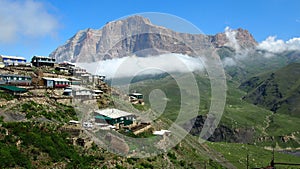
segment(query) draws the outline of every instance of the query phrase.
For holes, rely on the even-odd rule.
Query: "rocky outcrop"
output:
[[[233,129],[221,124],[215,129],[215,130],[213,134],[208,138],[208,141],[217,142],[228,142],[245,143],[249,143],[253,141],[254,136],[254,132],[255,132],[253,128],[245,128]],[[199,136],[203,128],[205,121],[208,117],[200,115],[192,119],[183,125],[183,128],[188,129],[192,129],[188,132],[193,135]]]
[[[163,27],[152,24],[149,19],[139,16],[132,16],[125,19],[107,23],[103,28],[98,30],[90,29],[80,31],[70,39],[63,45],[59,47],[49,55],[58,61],[89,62],[114,58],[118,58],[134,54],[143,57],[150,55],[154,55],[166,53],[177,53],[191,55],[191,56],[196,55],[196,53],[210,48],[226,46],[228,44],[229,40],[223,32],[214,36],[210,36],[201,34],[195,34],[179,33]],[[242,29],[234,30],[238,44],[243,48],[256,47],[257,43],[248,31]]]

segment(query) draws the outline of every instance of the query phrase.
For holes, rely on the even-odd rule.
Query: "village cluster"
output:
[[[44,91],[46,90],[51,92],[50,98],[61,103],[69,103],[76,98],[82,101],[89,100],[94,100],[101,99],[106,94],[110,94],[111,90],[105,82],[105,75],[93,75],[84,69],[79,67],[72,63],[66,62],[57,63],[55,59],[47,56],[33,56],[30,63],[23,57],[0,55],[0,91],[10,93],[20,98],[41,97],[45,97],[44,93],[40,93],[35,91]],[[100,128],[110,130],[128,129],[132,130],[135,135],[151,128],[151,124],[137,120],[137,115],[121,110],[113,108],[105,108],[103,109],[94,110],[92,119],[85,121],[70,120],[69,125],[73,125],[80,126],[80,128],[91,129]],[[139,104],[144,105],[143,96],[141,93],[134,92],[127,95],[128,101],[134,104]],[[160,131],[153,131],[153,134],[163,136],[167,135],[171,132],[167,130],[162,130]]]

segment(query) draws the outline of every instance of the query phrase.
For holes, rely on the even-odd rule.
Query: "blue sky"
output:
[[[250,31],[258,42],[265,40],[269,36],[277,36],[277,38],[286,41],[294,37],[300,37],[300,0],[250,0],[252,1],[228,0],[220,1],[214,0],[209,1],[191,0],[154,0],[148,1],[126,0],[103,1],[97,0],[87,0],[89,1],[78,0],[0,0],[0,54],[23,56],[29,59],[34,55],[48,55],[59,46],[63,44],[78,31],[89,28],[98,29],[105,25],[106,22],[137,13],[150,12],[155,12],[168,13],[182,18],[190,22],[207,34],[213,34],[224,31],[225,27],[228,26],[233,29],[241,27]]]

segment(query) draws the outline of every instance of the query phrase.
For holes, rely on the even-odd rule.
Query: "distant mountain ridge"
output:
[[[220,47],[230,45],[225,33],[221,33],[214,35],[179,33],[161,26],[158,26],[151,23],[150,20],[141,16],[133,16],[120,20],[109,22],[101,29],[97,30],[91,29],[81,30],[68,40],[64,45],[60,46],[49,55],[55,58],[59,62],[63,61],[82,62],[90,62],[127,56],[133,54],[133,53],[139,56],[144,56],[168,53],[176,53],[185,54],[193,56],[196,52],[213,47],[220,48]],[[239,29],[233,31],[237,42],[241,48],[252,48],[256,46],[257,42],[247,30]]]

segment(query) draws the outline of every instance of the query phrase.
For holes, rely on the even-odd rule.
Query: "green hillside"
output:
[[[243,52],[238,54],[237,55],[233,49],[226,47],[218,49],[218,53],[223,60],[230,58],[234,60],[235,64],[230,66],[225,67],[226,72],[235,80],[241,82],[246,80],[250,77],[255,75],[269,71],[275,71],[279,69],[292,63],[300,63],[300,51],[290,51],[274,54],[267,53],[264,51],[253,51]]]
[[[271,146],[277,142],[282,148],[287,147],[299,147],[300,145],[299,135],[294,133],[299,131],[299,128],[297,124],[300,124],[300,118],[286,114],[276,114],[262,106],[253,104],[247,100],[242,99],[247,93],[239,88],[239,82],[232,80],[227,80],[227,95],[225,109],[221,121],[214,136],[215,141],[227,141],[234,142],[236,141],[259,144],[265,146]],[[148,96],[151,91],[155,89],[160,89],[165,93],[168,101],[164,112],[161,116],[161,118],[167,118],[172,120],[176,120],[180,106],[180,91],[176,81],[169,76],[164,78],[147,80],[131,84],[130,89],[135,90],[144,94],[144,99],[147,107],[151,107]],[[208,112],[210,101],[210,85],[208,77],[202,74],[195,73],[201,97],[199,105],[200,105],[199,114],[205,116]],[[296,138],[288,140],[284,143],[282,141],[282,137],[293,135],[293,132]],[[251,84],[242,83],[245,88],[251,86]],[[286,105],[292,108],[297,108],[298,105]],[[194,126],[197,127],[191,131],[198,131],[200,126]],[[293,64],[289,67],[296,67],[300,64]],[[293,93],[287,98],[291,99],[294,94]],[[185,74],[181,74],[180,77],[184,78]],[[188,121],[182,121],[183,125]],[[224,137],[220,137],[217,135],[224,135]],[[250,138],[245,139],[245,135]],[[270,141],[273,136],[274,141]],[[286,68],[281,69],[285,70]]]
[[[296,117],[300,117],[300,104],[299,106],[300,98],[300,63],[293,63],[278,70],[256,76],[253,77],[246,81],[241,84],[240,88],[246,91],[247,95],[243,99],[252,103],[266,108],[272,111],[277,113],[288,114]]]

